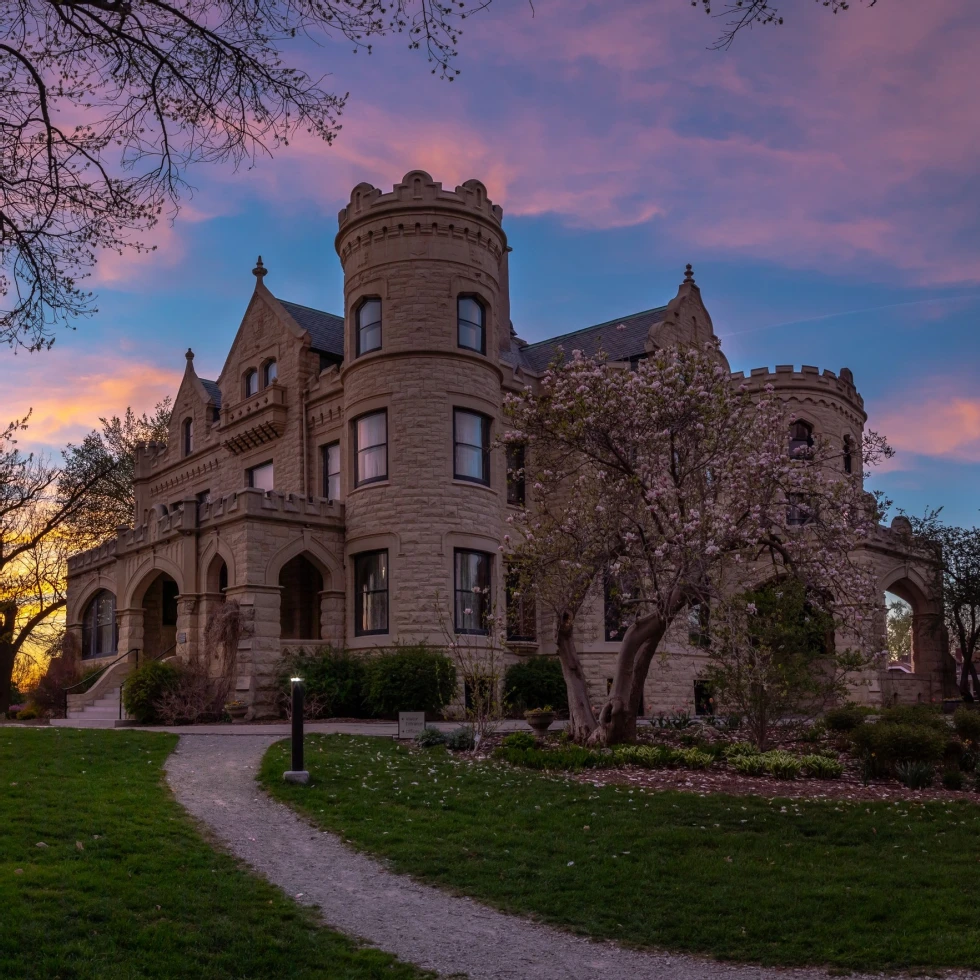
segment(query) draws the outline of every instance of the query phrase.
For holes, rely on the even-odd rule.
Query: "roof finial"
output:
[[[264,265],[261,255],[259,255],[255,266],[252,271],[260,283],[262,280],[268,271]]]
[[[688,263],[685,270],[684,281],[686,283],[694,283],[693,268],[692,264]]]
[[[185,357],[188,363],[193,362],[194,354],[193,350],[189,347],[185,355]]]

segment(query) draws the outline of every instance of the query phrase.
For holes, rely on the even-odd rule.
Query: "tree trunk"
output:
[[[10,693],[13,670],[17,652],[17,648],[14,643],[14,630],[17,608],[15,603],[9,602],[0,606],[0,716],[4,716],[10,707]]]
[[[569,733],[575,742],[585,742],[598,726],[589,695],[587,682],[574,644],[574,619],[568,612],[563,616],[556,635],[558,656],[561,664],[568,694],[569,712]]]
[[[636,620],[627,630],[620,645],[612,686],[598,719],[599,726],[591,739],[607,746],[636,741],[637,714],[643,687],[652,658],[670,622],[655,613]]]

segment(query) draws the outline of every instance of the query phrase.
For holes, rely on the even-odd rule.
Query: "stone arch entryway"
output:
[[[140,659],[156,659],[174,654],[176,650],[178,626],[178,604],[179,586],[175,579],[165,572],[161,571],[151,578],[144,592],[141,603],[143,622],[143,633]]]
[[[280,639],[288,640],[320,641],[322,635],[321,624],[321,605],[324,586],[324,577],[320,570],[306,554],[298,554],[283,565],[279,573],[280,601]]]

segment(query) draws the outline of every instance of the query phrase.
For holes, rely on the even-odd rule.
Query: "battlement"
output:
[[[117,544],[116,539],[112,539],[98,546],[69,557],[68,562],[68,568],[69,574],[78,574],[84,571],[93,569],[116,560]]]
[[[771,385],[778,391],[796,388],[802,390],[813,390],[823,392],[833,392],[863,412],[864,408],[863,398],[857,390],[850,369],[843,367],[838,375],[826,368],[822,373],[818,367],[810,365],[803,365],[797,370],[794,365],[776,365],[774,372],[767,367],[752,368],[748,377],[741,371],[731,373],[733,382],[745,385],[749,391],[761,390],[767,385]]]
[[[488,197],[486,187],[479,180],[471,179],[451,191],[446,190],[425,171],[418,170],[407,173],[400,183],[395,184],[391,192],[385,193],[368,183],[358,184],[352,191],[349,205],[338,212],[338,224],[342,234],[347,225],[359,219],[382,215],[387,211],[404,211],[406,207],[461,211],[480,216],[500,227],[503,214],[501,206],[492,203]]]

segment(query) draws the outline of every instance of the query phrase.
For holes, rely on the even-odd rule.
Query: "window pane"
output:
[[[248,484],[251,487],[258,488],[267,491],[274,490],[273,473],[273,463],[269,462],[252,468],[248,472],[249,477]]]
[[[331,500],[338,500],[340,496],[340,446],[338,442],[326,447],[324,452],[325,462],[324,489],[325,496]]]
[[[484,348],[483,340],[482,329],[477,326],[461,320],[458,326],[458,346],[482,352]]]
[[[479,326],[483,325],[483,308],[475,298],[471,297],[460,297],[458,301],[458,316],[460,320],[465,320]]]
[[[360,306],[358,314],[358,326],[362,328],[372,324],[380,324],[381,318],[381,302],[377,299],[371,299],[366,301]]]
[[[381,446],[359,452],[358,457],[358,483],[373,480],[386,478],[386,454],[385,447]]]
[[[257,393],[258,387],[258,376],[257,372],[253,370],[248,372],[245,379],[245,392],[247,398]]]
[[[386,443],[386,412],[380,412],[357,419],[357,445],[359,450],[366,449]]]
[[[455,416],[456,442],[483,448],[483,417],[477,414],[461,411],[456,411]]]
[[[456,445],[455,473],[456,477],[464,477],[476,480],[484,480],[483,465],[483,453],[482,449],[466,446]]]
[[[359,308],[357,314],[357,354],[381,348],[381,302],[377,299],[371,299],[363,303]]]
[[[388,632],[388,600],[387,551],[360,554],[355,557],[355,633],[359,635],[367,633]]]
[[[380,323],[366,327],[359,332],[359,353],[364,353],[381,348],[381,328]]]
[[[455,551],[455,627],[457,632],[487,633],[487,611],[489,607],[490,557],[487,553],[467,551]]]
[[[267,385],[278,378],[277,366],[277,362],[273,361],[266,365],[265,372],[265,384]]]

